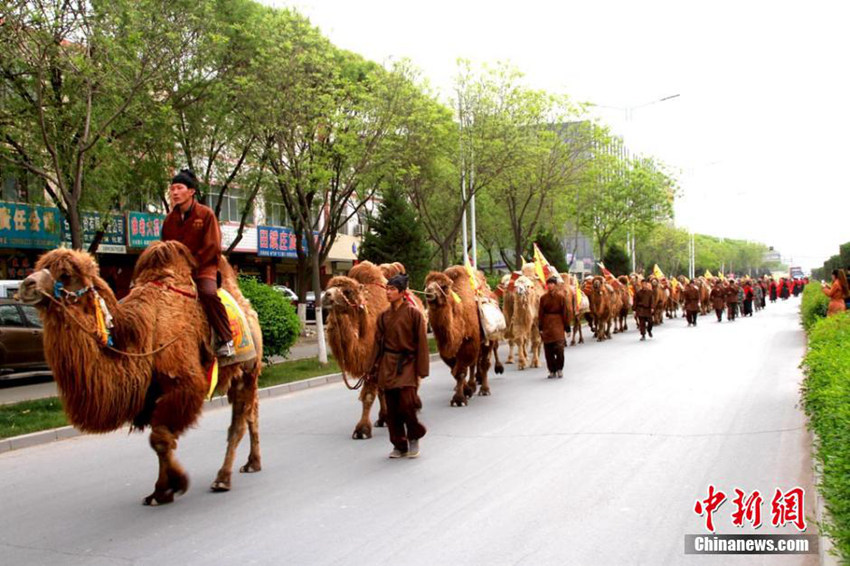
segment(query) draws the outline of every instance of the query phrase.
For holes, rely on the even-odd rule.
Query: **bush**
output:
[[[266,359],[272,356],[286,356],[300,335],[301,325],[295,309],[286,297],[271,287],[260,282],[253,278],[240,276],[238,281],[240,289],[257,313],[262,331],[264,356]]]
[[[803,362],[803,368],[807,376],[803,386],[803,402],[810,426],[816,434],[815,455],[822,472],[819,488],[829,515],[823,531],[834,540],[835,547],[845,561],[850,561],[850,313],[842,314],[817,320],[809,328],[809,349]]]
[[[826,317],[829,299],[822,291],[821,283],[813,282],[806,285],[803,292],[801,304],[801,316],[804,329],[808,331],[815,322]]]

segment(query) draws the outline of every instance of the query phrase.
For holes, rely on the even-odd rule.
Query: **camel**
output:
[[[20,299],[37,307],[44,324],[45,357],[51,368],[68,421],[83,432],[106,433],[130,423],[132,431],[151,427],[149,442],[160,462],[154,492],[142,500],[145,505],[168,504],[189,488],[189,477],[175,457],[178,437],[198,420],[209,388],[206,368],[214,361],[208,321],[195,294],[191,271],[197,266],[188,248],[175,241],[152,243],[137,260],[132,291],[119,303],[100,275],[94,257],[84,252],[61,248],[46,253],[37,261],[36,271],[21,284]],[[233,409],[224,462],[210,488],[214,491],[229,491],[235,451],[247,427],[251,439],[248,461],[239,472],[260,472],[261,464],[259,444],[257,383],[262,360],[262,337],[257,316],[239,290],[233,270],[222,257],[219,267],[225,288],[243,309],[256,349],[255,357],[220,369],[216,392],[226,392]],[[97,304],[104,305],[113,319],[112,346],[106,343],[97,321],[102,310]]]
[[[367,439],[372,437],[371,409],[377,397],[380,405],[379,417],[374,426],[383,427],[386,411],[376,381],[365,378],[371,369],[369,365],[373,352],[378,316],[389,306],[385,291],[386,278],[379,267],[368,261],[363,261],[349,270],[348,276],[334,276],[329,282],[323,298],[323,306],[329,310],[327,325],[327,337],[333,354],[344,374],[363,380],[359,397],[362,407],[361,417],[352,434],[352,439]]]
[[[583,292],[580,302],[577,301],[576,290],[576,280],[570,273],[560,273],[563,284],[563,290],[567,297],[568,311],[568,318],[571,328],[571,346],[576,346],[576,333],[579,337],[578,343],[584,343],[582,331],[582,317],[590,317],[590,305],[588,295]]]
[[[711,288],[704,276],[697,277],[697,284],[700,294],[700,309],[701,315],[706,315],[709,313],[711,306],[710,296]]]
[[[595,333],[597,341],[601,342],[607,338],[611,339],[611,330],[613,313],[612,308],[612,299],[613,291],[611,287],[605,283],[604,278],[600,276],[596,276],[592,278],[591,291],[589,295],[590,309],[595,321],[596,329]]]
[[[425,284],[426,302],[430,320],[441,358],[451,369],[451,374],[457,382],[450,406],[465,406],[476,390],[476,384],[480,383],[480,395],[490,395],[488,376],[491,352],[498,347],[498,342],[485,340],[481,326],[477,302],[466,269],[462,266],[452,266],[441,272],[432,272],[426,277]]]
[[[514,280],[505,293],[505,303],[511,305],[511,315],[507,332],[509,351],[508,364],[512,359],[514,345],[517,349],[517,356],[518,370],[524,370],[528,364],[526,346],[530,345],[532,356],[532,367],[539,367],[540,334],[537,325],[537,320],[540,297],[536,291],[534,282],[524,275],[521,275]]]
[[[668,297],[668,293],[660,284],[659,280],[654,276],[650,278],[652,290],[655,296],[653,321],[653,325],[657,326],[663,324],[664,315],[663,311]]]
[[[664,306],[667,319],[678,318],[678,310],[681,300],[681,286],[672,284],[666,278],[662,282],[662,286],[666,293],[666,298]]]
[[[612,304],[615,328],[615,332],[624,332],[628,330],[628,326],[627,322],[629,311],[632,305],[632,298],[629,292],[629,281],[627,276],[623,275],[617,279],[617,284],[614,289],[615,293],[620,298],[619,305]]]

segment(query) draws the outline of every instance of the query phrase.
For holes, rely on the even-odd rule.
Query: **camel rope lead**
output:
[[[64,303],[56,299],[48,293],[40,290],[41,294],[60,307],[70,319],[76,323],[83,331],[94,337],[97,343],[100,344],[96,331],[92,332],[77,319],[71,312]],[[167,348],[178,340],[179,335],[167,343],[150,352],[136,353],[120,350],[112,346],[103,345],[101,346],[115,353],[129,357],[145,357],[153,355]]]

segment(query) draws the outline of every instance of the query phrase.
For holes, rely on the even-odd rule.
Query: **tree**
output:
[[[650,158],[623,159],[621,155],[621,142],[609,136],[606,130],[597,128],[593,131],[595,148],[592,162],[585,170],[585,174],[574,201],[570,203],[579,227],[583,231],[594,236],[598,249],[599,257],[604,257],[609,240],[617,233],[627,230],[646,230],[656,223],[672,218],[672,205],[675,194],[674,181]]]
[[[369,228],[359,249],[359,259],[379,263],[401,262],[406,268],[412,288],[421,289],[430,266],[430,253],[422,226],[418,221],[415,212],[400,189],[392,188],[383,192],[377,216],[369,221]]]
[[[547,229],[542,229],[537,233],[535,242],[547,261],[561,273],[567,272],[569,267],[566,261],[566,254],[560,239]],[[529,246],[526,258],[533,258],[533,248]]]
[[[619,275],[628,274],[630,271],[630,266],[629,257],[620,245],[613,245],[608,247],[606,254],[603,259],[603,263],[610,272],[615,275]]]
[[[59,0],[35,2],[21,0],[4,3],[0,25],[0,89],[3,93],[3,105],[0,114],[0,158],[39,177],[51,197],[69,223],[73,248],[82,247],[81,206],[101,211],[117,207],[125,193],[137,150],[146,131],[145,116],[158,116],[160,106],[169,102],[171,94],[162,88],[167,72],[201,35],[200,30],[209,2],[178,0],[115,0],[109,3]]]

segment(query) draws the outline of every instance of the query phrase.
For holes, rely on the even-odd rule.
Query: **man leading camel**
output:
[[[169,191],[172,207],[163,224],[161,241],[176,240],[187,246],[198,263],[197,269],[193,275],[197,288],[200,302],[217,338],[216,351],[217,356],[234,356],[234,344],[226,310],[217,294],[218,263],[221,256],[221,237],[219,225],[214,212],[209,208],[197,202],[195,197],[198,185],[197,179],[192,171],[183,169],[172,179]]]
[[[548,378],[563,378],[565,335],[570,329],[566,298],[565,293],[559,289],[558,277],[552,276],[546,280],[547,292],[540,299],[538,314],[538,327],[544,347],[544,351],[549,372]]]
[[[377,376],[378,386],[384,393],[386,404],[386,417],[390,438],[394,448],[389,458],[414,458],[419,456],[419,439],[426,434],[426,428],[418,421],[417,410],[421,405],[417,393],[419,379],[428,376],[430,357],[424,318],[421,312],[404,298],[408,287],[407,275],[396,275],[386,282],[386,295],[390,306],[378,318],[373,357],[372,372]]]

